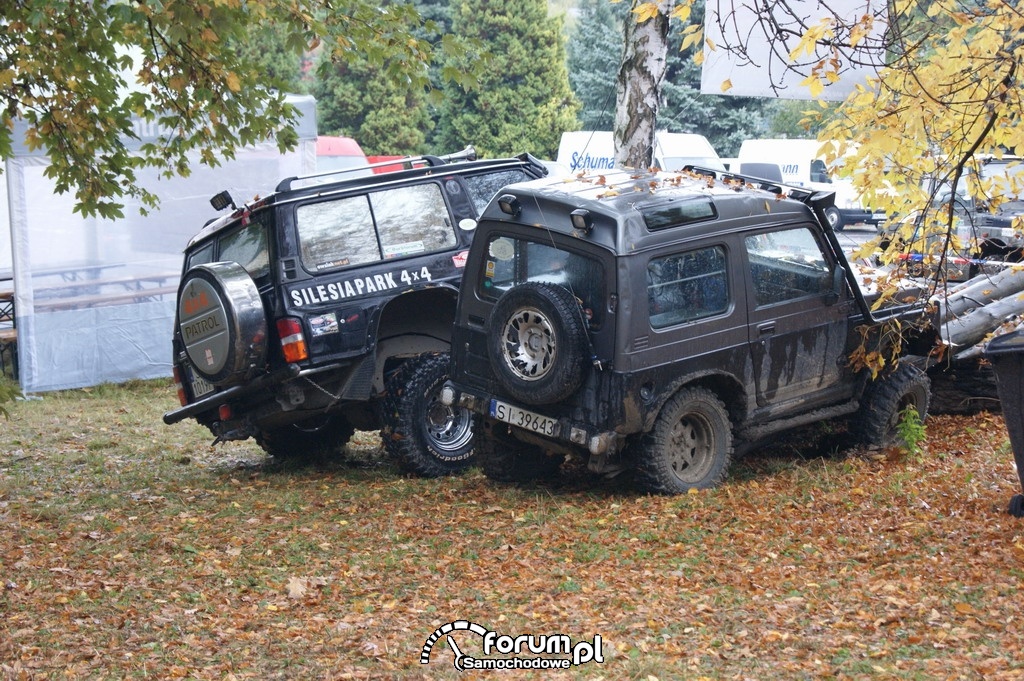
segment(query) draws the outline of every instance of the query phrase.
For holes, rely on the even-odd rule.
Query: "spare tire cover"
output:
[[[262,302],[255,284],[243,267],[233,262],[219,262],[199,265],[189,270],[183,278],[179,290],[177,314],[179,332],[187,355],[195,370],[212,383],[222,385],[240,382],[265,362],[266,352],[267,324]]]

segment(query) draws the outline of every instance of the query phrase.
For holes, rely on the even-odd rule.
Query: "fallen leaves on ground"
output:
[[[1024,674],[1018,588],[1024,551],[1024,521],[1006,514],[1007,501],[1019,488],[1004,423],[998,414],[932,417],[923,453],[841,451],[803,437],[786,439],[741,460],[721,489],[676,497],[644,497],[620,481],[599,481],[573,469],[549,484],[520,488],[494,485],[477,472],[437,481],[407,478],[379,462],[359,465],[273,466],[251,442],[210,449],[200,428],[158,424],[174,397],[169,386],[146,384],[131,389],[70,393],[15,405],[0,450],[0,676],[6,679],[91,678],[286,679],[297,678],[485,678],[493,672],[455,672],[452,653],[442,636],[426,665],[419,663],[423,643],[443,624],[465,619],[505,635],[567,634],[574,642],[602,638],[605,663],[529,673],[533,678],[730,679],[890,678],[1013,679]],[[482,656],[480,636],[459,630],[451,634],[466,655]],[[358,434],[357,448],[377,452],[374,435]]]

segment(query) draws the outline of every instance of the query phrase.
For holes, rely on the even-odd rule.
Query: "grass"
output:
[[[376,433],[358,433],[349,450],[352,463],[274,465],[251,441],[210,447],[210,434],[191,423],[164,426],[159,416],[175,404],[171,385],[158,381],[58,393],[8,405],[11,417],[0,430],[0,679],[128,679],[457,678],[450,649],[439,640],[427,666],[419,663],[420,648],[436,628],[462,618],[506,635],[564,633],[576,641],[602,636],[606,661],[561,672],[533,672],[531,678],[778,678],[1011,679],[1024,674],[1018,590],[1024,553],[1024,524],[1003,510],[1018,486],[1002,420],[996,415],[932,418],[919,453],[837,451],[832,434],[816,445],[804,433],[738,461],[728,482],[717,490],[675,497],[640,496],[622,481],[599,481],[572,469],[550,484],[521,487],[495,486],[474,470],[457,479],[407,479],[382,458]],[[480,655],[480,640],[468,631],[452,634],[466,654]]]

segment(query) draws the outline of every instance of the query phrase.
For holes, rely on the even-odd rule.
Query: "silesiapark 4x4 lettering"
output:
[[[418,282],[429,282],[433,280],[430,270],[426,266],[416,271],[404,269],[394,272],[388,272],[307,287],[290,290],[291,298],[296,307],[315,305],[372,294],[411,285]]]

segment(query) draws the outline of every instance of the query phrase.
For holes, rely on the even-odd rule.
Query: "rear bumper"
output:
[[[245,384],[230,387],[220,392],[216,392],[178,409],[165,413],[163,417],[165,424],[171,425],[204,412],[217,408],[221,405],[249,394],[281,383],[298,376],[301,368],[295,364],[289,364],[276,371],[262,376]]]
[[[499,419],[495,416],[493,404],[500,401],[488,394],[472,393],[460,389],[453,382],[449,381],[444,384],[440,397],[445,406],[459,406],[492,421],[504,423],[511,428],[520,432],[532,439],[540,439],[568,444],[585,449],[595,456],[605,454],[615,450],[619,435],[612,431],[601,431],[593,427],[577,422],[565,417],[558,417],[536,414],[537,407],[521,407],[506,400],[500,400],[501,404],[508,405],[528,414],[534,414],[557,422],[555,435],[547,435],[535,429],[518,425],[515,421]]]

